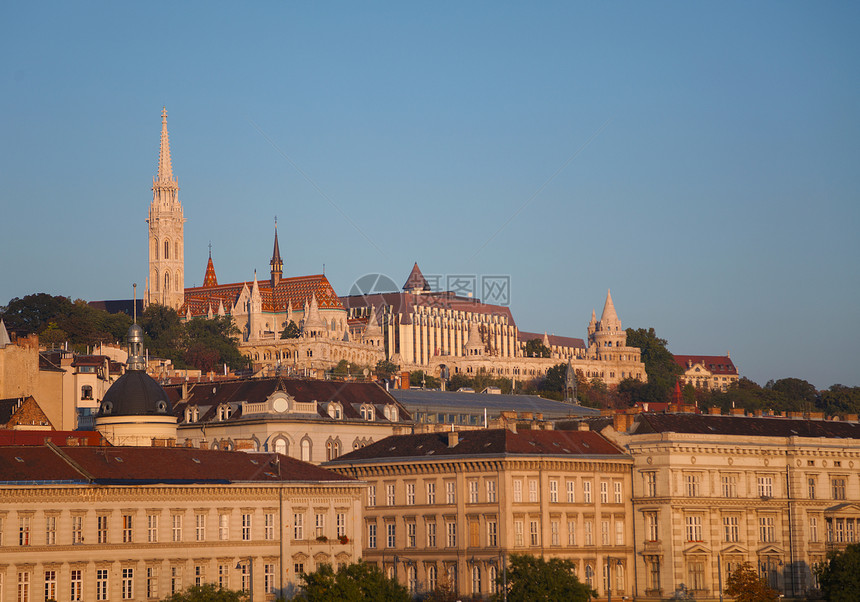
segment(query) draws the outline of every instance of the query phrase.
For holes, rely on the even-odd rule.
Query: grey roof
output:
[[[573,416],[588,416],[599,415],[599,410],[588,408],[578,405],[549,400],[534,395],[490,394],[417,389],[394,389],[389,392],[413,414],[417,411],[462,413],[463,412],[482,412],[486,408],[489,415],[496,418],[501,411],[509,411],[542,413],[545,419],[558,418]]]
[[[110,386],[105,394],[100,407],[99,416],[113,415],[118,416],[139,416],[155,414],[170,415],[171,406],[166,392],[154,379],[141,370],[129,370]]]

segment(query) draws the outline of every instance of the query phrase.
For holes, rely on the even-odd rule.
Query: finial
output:
[[[277,230],[277,226],[278,220],[277,215],[274,216],[275,229]]]
[[[137,283],[133,283],[133,323],[137,324],[136,323],[136,291]]]
[[[209,250],[209,257],[211,260],[211,256],[212,244],[210,239],[208,246]]]

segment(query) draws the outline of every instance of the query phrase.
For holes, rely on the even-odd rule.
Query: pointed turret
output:
[[[167,114],[166,107],[163,107],[162,116],[162,123],[158,169],[156,181],[161,184],[173,183],[175,185],[176,181],[173,175],[169,141],[169,136],[167,126]]]
[[[620,329],[620,321],[615,310],[610,290],[608,290],[607,295],[600,322],[601,328],[604,329],[616,330]]]
[[[11,344],[11,340],[9,336],[3,320],[4,319],[0,318],[0,349],[7,345]]]
[[[378,336],[382,334],[382,330],[379,324],[375,306],[371,305],[368,319],[364,334],[365,337]]]
[[[277,286],[282,277],[283,267],[283,262],[280,255],[278,237],[277,222],[276,220],[275,225],[274,245],[272,258],[270,262],[271,270],[271,283],[273,287]]]
[[[403,287],[404,291],[413,293],[430,292],[431,288],[429,284],[421,272],[416,261]]]
[[[324,334],[327,328],[326,322],[321,316],[319,312],[319,306],[315,294],[313,294],[305,313],[302,331],[304,336],[313,338]]]
[[[478,356],[483,355],[485,349],[484,344],[481,338],[480,331],[477,322],[471,322],[470,326],[468,339],[464,348],[466,356]]]
[[[217,286],[217,279],[211,254],[211,244],[210,247],[209,256],[204,278],[203,287],[213,287]]]

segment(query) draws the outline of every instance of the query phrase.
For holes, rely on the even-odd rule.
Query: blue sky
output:
[[[210,240],[219,280],[229,282],[268,272],[274,216],[278,216],[285,275],[325,272],[342,295],[363,274],[380,273],[403,282],[415,260],[426,274],[510,275],[511,306],[520,329],[583,337],[593,307],[599,312],[609,287],[624,326],[655,328],[676,354],[731,354],[742,374],[760,382],[795,375],[823,388],[835,383],[860,386],[860,270],[860,43],[856,34],[860,5],[848,2],[384,3],[103,3],[6,3],[3,8],[0,174],[0,301],[40,291],[88,299],[125,298],[146,277],[146,217],[157,160],[161,106],[168,108],[173,161],[186,217],[186,285],[201,284]]]

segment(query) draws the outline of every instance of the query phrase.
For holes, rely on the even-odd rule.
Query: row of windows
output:
[[[580,479],[579,483],[574,479],[563,480],[552,478],[548,482],[548,503],[577,503],[578,499],[583,503],[593,503],[593,481]],[[467,503],[497,503],[497,481],[493,479],[483,479],[483,488],[479,479],[467,479]],[[539,479],[530,479],[514,478],[512,482],[512,498],[514,503],[528,502],[535,503],[540,501]],[[600,481],[598,493],[600,503],[606,504],[611,503],[620,504],[624,501],[622,481]],[[432,505],[437,503],[437,482],[433,480],[424,482],[424,504]],[[386,483],[384,487],[384,504],[379,505],[394,506],[399,502],[395,483]],[[444,481],[444,504],[455,504],[457,495],[455,480]],[[405,487],[405,505],[413,505],[417,503],[415,482],[406,482]],[[377,484],[368,486],[367,495],[367,505],[371,507],[378,504]],[[528,490],[525,500],[523,492],[524,480]]]
[[[217,535],[217,540],[230,540],[231,514],[219,513],[215,518],[214,525],[209,527],[209,515],[205,513],[195,513],[190,527],[191,535],[186,532],[185,514],[172,513],[163,517],[161,513],[146,513],[142,515],[122,513],[117,520],[109,513],[100,514],[96,510],[95,525],[95,541],[85,541],[87,517],[86,513],[73,513],[57,535],[61,514],[46,514],[37,526],[32,514],[19,515],[17,519],[17,541],[11,545],[25,546],[36,545],[46,545],[130,543],[157,543],[163,541],[205,541]],[[268,512],[263,514],[261,531],[254,531],[254,514],[241,513],[240,539],[247,542],[260,535],[266,540],[273,540],[275,536],[275,512]],[[10,545],[3,540],[5,519],[0,516],[0,545]],[[39,534],[44,537],[37,541],[33,541]]]
[[[326,527],[327,513],[314,512],[313,516],[313,523],[308,524],[308,530],[305,529],[306,524],[305,517],[305,513],[293,513],[293,540],[299,541],[312,538],[323,540],[333,535]],[[339,512],[335,514],[335,524],[334,537],[341,539],[347,537],[346,528],[346,513]]]
[[[743,533],[745,533],[743,517],[739,515],[732,514],[723,516],[721,520],[722,534],[722,542],[739,542]],[[700,542],[704,541],[703,525],[705,521],[704,515],[698,514],[687,514],[684,519],[684,541],[689,542]],[[757,541],[763,543],[771,543],[777,541],[777,517],[773,515],[762,515],[757,517],[758,528]],[[660,531],[659,516],[658,512],[645,512],[645,535],[646,541],[657,542],[661,537]],[[817,541],[817,537],[811,541]]]
[[[150,599],[157,599],[166,594],[172,595],[184,588],[183,573],[183,566],[175,565],[169,568],[164,582],[160,582],[160,566],[148,566],[142,571],[132,567],[122,567],[114,578],[119,577],[119,592],[121,600]],[[58,600],[58,572],[52,569],[43,571],[41,578],[45,598],[39,597],[34,578],[35,572],[28,570],[18,571],[16,577],[16,602],[29,602],[39,600]],[[231,564],[217,564],[214,575],[207,575],[208,564],[196,564],[192,567],[190,583],[197,586],[212,582],[223,588],[230,588]],[[95,570],[95,592],[97,601],[111,600],[112,588],[111,570],[100,568]],[[67,589],[70,601],[75,602],[83,600],[85,581],[84,571],[80,569],[71,569],[68,575]],[[276,580],[277,566],[273,563],[263,563],[263,586],[266,593],[275,593],[278,584]],[[250,584],[250,570],[248,564],[240,562],[237,566],[240,577],[240,586],[243,591],[248,591]],[[0,573],[0,600],[3,598],[4,573]]]
[[[779,482],[778,477],[772,474],[760,474],[755,476],[755,482],[746,484],[750,494],[768,498],[775,497],[775,484]],[[720,474],[719,496],[726,498],[734,498],[739,496],[739,485],[745,481],[738,473]],[[702,473],[696,472],[688,472],[683,474],[683,495],[690,497],[699,497],[707,494],[702,487],[704,481]],[[830,499],[842,500],[846,499],[847,478],[843,476],[835,476],[830,478]],[[645,496],[654,497],[658,496],[657,471],[645,471],[643,475]],[[807,479],[807,499],[816,499],[822,494],[818,487],[819,479],[818,475],[809,475]]]

